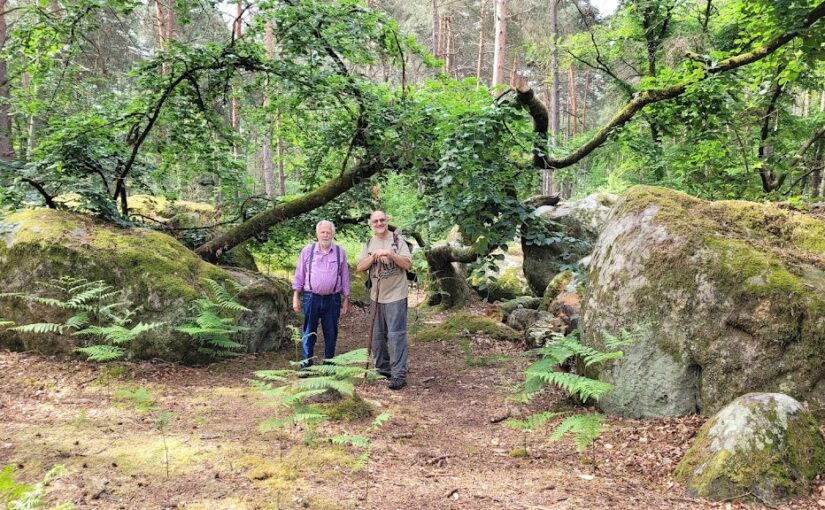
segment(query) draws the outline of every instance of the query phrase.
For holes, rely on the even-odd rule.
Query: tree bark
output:
[[[265,194],[268,199],[272,199],[275,195],[275,169],[272,146],[274,133],[273,124],[271,113],[267,113],[267,118],[266,127],[264,130],[264,138],[262,146],[263,170],[263,177]],[[271,60],[274,56],[274,39],[271,22],[267,21],[265,27],[264,41],[267,57]],[[269,96],[271,91],[269,86],[265,87],[264,104],[265,111],[270,102]]]
[[[9,113],[9,106],[8,101],[10,97],[10,89],[7,68],[7,63],[5,59],[0,58],[0,160],[5,161],[9,161],[15,158],[12,141],[12,125]],[[2,51],[5,45],[7,35],[6,6],[6,0],[0,0],[0,51]]]
[[[439,59],[439,26],[440,22],[438,10],[438,5],[437,0],[432,0],[432,52],[435,57]]]
[[[476,76],[478,83],[481,83],[484,59],[485,37],[484,27],[486,0],[481,0],[479,15],[479,39],[477,63]]]
[[[505,84],[504,67],[506,59],[506,46],[507,0],[496,0],[495,35],[495,43],[493,65],[493,77],[492,82],[493,86]]]
[[[474,293],[467,281],[465,272],[461,264],[473,262],[478,258],[478,254],[470,247],[449,244],[439,245],[425,250],[425,259],[427,260],[430,283],[428,290],[428,305],[442,305],[447,308],[461,307]]]

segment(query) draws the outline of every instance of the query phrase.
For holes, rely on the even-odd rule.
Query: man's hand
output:
[[[297,312],[301,312],[301,307],[298,295],[296,292],[293,296],[292,305],[293,311]]]
[[[346,315],[349,311],[350,304],[349,302],[349,298],[345,296],[341,309],[341,315]]]

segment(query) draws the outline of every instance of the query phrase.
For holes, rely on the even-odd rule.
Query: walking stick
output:
[[[377,315],[378,302],[380,291],[381,272],[380,271],[381,265],[380,262],[377,266],[376,298],[372,303],[371,317],[368,338],[368,358],[366,362],[366,370],[364,374],[365,381],[366,380],[368,373],[371,356],[371,350],[373,338],[375,322]],[[367,277],[370,277],[369,273]]]

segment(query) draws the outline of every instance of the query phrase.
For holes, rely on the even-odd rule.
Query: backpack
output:
[[[406,270],[406,277],[409,283],[413,283],[417,282],[417,275],[414,271]],[[371,289],[372,285],[371,278],[371,266],[367,271],[367,278],[364,284],[367,289]],[[394,232],[392,232],[393,240],[392,247],[393,245],[398,252],[399,238],[404,239]],[[370,240],[369,238],[365,243],[365,248],[368,249]],[[412,252],[411,248],[409,252]],[[403,241],[406,243],[406,240]],[[409,250],[409,242],[408,245]]]

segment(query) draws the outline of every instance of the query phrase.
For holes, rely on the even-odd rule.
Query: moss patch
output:
[[[351,398],[344,398],[337,402],[323,406],[323,410],[332,421],[354,421],[366,418],[371,417],[373,413],[373,406],[357,395]]]
[[[483,334],[495,339],[514,342],[521,342],[521,334],[501,323],[485,317],[464,312],[459,312],[434,328],[428,330],[418,334],[418,340],[425,342],[440,340],[446,340],[451,341],[469,335]]]

